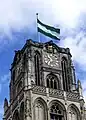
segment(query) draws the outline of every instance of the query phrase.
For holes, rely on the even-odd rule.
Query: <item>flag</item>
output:
[[[58,28],[52,27],[48,25],[46,25],[43,23],[38,19],[37,18],[37,22],[38,26],[37,24],[38,29],[38,33],[39,32],[45,35],[54,39],[60,40],[60,29]]]

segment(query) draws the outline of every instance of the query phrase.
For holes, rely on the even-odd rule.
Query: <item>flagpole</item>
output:
[[[37,38],[40,43],[40,38],[38,30],[38,21],[37,23],[38,17],[38,13],[36,13],[36,17],[37,29]]]

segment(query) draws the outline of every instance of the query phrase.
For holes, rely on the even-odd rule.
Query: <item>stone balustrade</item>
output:
[[[33,86],[32,92],[35,94],[39,94],[47,96],[48,95],[50,97],[52,97],[64,99],[65,98],[70,101],[79,101],[80,97],[78,93],[70,92],[65,92],[62,90],[55,89],[49,88],[47,88],[43,86]]]
[[[78,93],[68,92],[66,92],[67,101],[68,100],[79,101],[80,97]]]

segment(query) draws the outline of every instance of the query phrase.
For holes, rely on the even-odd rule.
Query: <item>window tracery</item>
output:
[[[35,120],[45,120],[46,119],[45,115],[46,117],[45,112],[45,108],[43,104],[44,103],[42,103],[39,101],[37,101],[35,105]]]
[[[57,77],[58,76],[52,75],[54,74],[49,74],[47,77],[46,82],[47,80],[47,87],[55,89],[60,89],[59,81]]]
[[[50,109],[50,120],[64,120],[62,119],[63,117],[63,111],[61,107],[56,103],[52,105]]]
[[[78,120],[78,116],[79,117],[76,110],[75,110],[73,106],[70,106],[69,110],[68,111],[68,119],[71,120]]]

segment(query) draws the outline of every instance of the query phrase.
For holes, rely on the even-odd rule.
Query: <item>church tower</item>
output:
[[[85,116],[84,103],[82,92],[82,88],[80,80],[76,83],[75,71],[71,58],[72,57],[69,48],[61,48],[51,41],[44,43],[35,42],[31,40],[27,40],[25,45],[24,46],[21,50],[15,51],[15,54],[13,62],[11,65],[11,70],[10,91],[10,99],[9,103],[5,97],[4,106],[4,120],[85,120]]]

